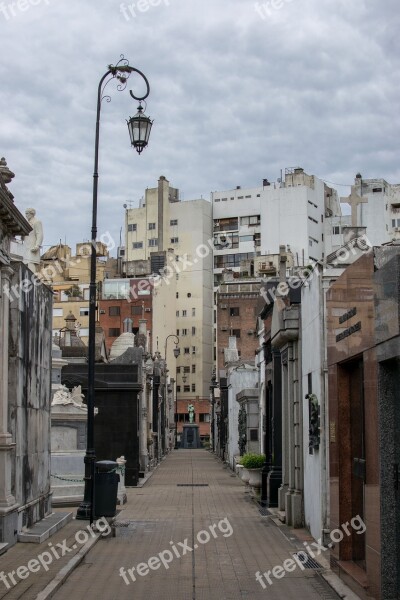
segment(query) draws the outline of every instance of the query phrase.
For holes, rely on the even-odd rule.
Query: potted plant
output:
[[[258,495],[261,488],[262,480],[262,476],[261,474],[262,468],[265,462],[265,455],[252,453],[248,453],[243,456],[242,463],[244,467],[248,473],[248,484],[253,488],[255,495]]]

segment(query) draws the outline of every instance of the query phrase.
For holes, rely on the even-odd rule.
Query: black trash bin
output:
[[[117,464],[115,461],[104,460],[102,461],[97,461],[96,464],[94,498],[94,514],[96,518],[105,517],[114,517],[116,513],[117,497],[119,476],[116,472]]]

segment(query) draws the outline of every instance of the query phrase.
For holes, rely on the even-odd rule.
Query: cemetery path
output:
[[[169,454],[142,488],[128,488],[128,502],[118,516],[116,536],[102,539],[97,543],[54,596],[55,600],[122,600],[135,598],[141,600],[259,600],[263,599],[282,600],[338,600],[338,596],[315,569],[301,568],[293,558],[296,547],[284,534],[285,529],[277,525],[270,516],[264,515],[250,498],[239,479],[217,459],[206,450],[177,450]],[[256,579],[256,572],[270,572],[275,568],[276,577],[270,573],[270,583],[263,577],[264,588]],[[287,560],[293,571],[289,572],[282,567]],[[297,539],[297,549],[302,543]]]

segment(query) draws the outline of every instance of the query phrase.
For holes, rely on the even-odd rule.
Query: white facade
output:
[[[329,501],[328,478],[329,457],[328,452],[328,407],[326,389],[326,375],[324,370],[325,350],[324,301],[322,282],[321,269],[316,267],[312,275],[302,288],[301,310],[302,368],[303,412],[303,453],[304,475],[304,514],[305,524],[315,539],[323,538],[323,531],[328,528],[328,513]],[[310,455],[309,446],[309,404],[305,396],[308,392],[316,395],[320,410],[320,444]]]
[[[358,175],[355,180],[350,197],[340,199],[344,203],[349,203],[352,208],[352,225],[366,228],[368,238],[373,246],[380,245],[399,237],[400,229],[400,184],[391,185],[383,179],[370,179],[364,180]]]
[[[228,450],[226,459],[232,469],[234,469],[234,457],[240,455],[239,447],[238,420],[240,405],[237,401],[236,396],[238,393],[245,389],[255,388],[258,381],[258,369],[254,366],[246,363],[239,365],[227,367],[228,385],[228,413],[229,427],[227,447]]]
[[[214,268],[215,282],[219,281],[223,268],[229,268],[236,272],[240,272],[240,265],[243,261],[254,258],[254,254],[260,241],[253,237],[260,238],[261,212],[261,198],[263,187],[241,189],[239,188],[222,192],[215,192],[211,194],[213,213],[213,225],[215,250],[214,255]]]
[[[264,188],[261,197],[261,255],[279,254],[280,246],[285,246],[292,252],[295,267],[306,265],[313,261],[320,261],[324,256],[324,222],[327,207],[333,213],[340,214],[340,208],[336,192],[326,186],[324,182],[316,177],[307,175],[302,169],[298,168],[286,173],[285,181],[281,183],[279,187],[271,186]]]

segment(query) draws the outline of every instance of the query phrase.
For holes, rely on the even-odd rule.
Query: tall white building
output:
[[[337,192],[315,176],[306,174],[302,168],[285,169],[285,179],[271,184],[265,178],[261,187],[243,189],[239,187],[233,190],[212,193],[215,247],[214,266],[214,282],[217,286],[222,278],[222,270],[227,268],[246,276],[259,275],[257,267],[261,260],[254,261],[255,256],[270,257],[279,255],[280,246],[286,246],[293,257],[293,266],[302,266],[322,259],[325,253],[324,244],[324,223],[326,218],[341,215],[341,208]]]
[[[194,402],[198,400],[208,400],[212,366],[212,230],[211,203],[203,199],[184,201],[180,201],[179,190],[170,186],[167,178],[160,176],[157,187],[146,189],[145,196],[139,207],[126,210],[125,237],[125,253],[124,270],[127,276],[141,274],[160,273],[166,284],[173,279],[176,290],[174,302],[173,319],[168,318],[167,327],[163,329],[166,335],[175,334],[179,336],[180,355],[177,360],[177,393],[179,400]],[[164,352],[165,339],[159,339],[160,352]],[[153,315],[153,321],[158,318],[165,321],[166,314]],[[175,347],[172,339],[167,343],[171,350]],[[156,340],[152,341],[155,349]]]

